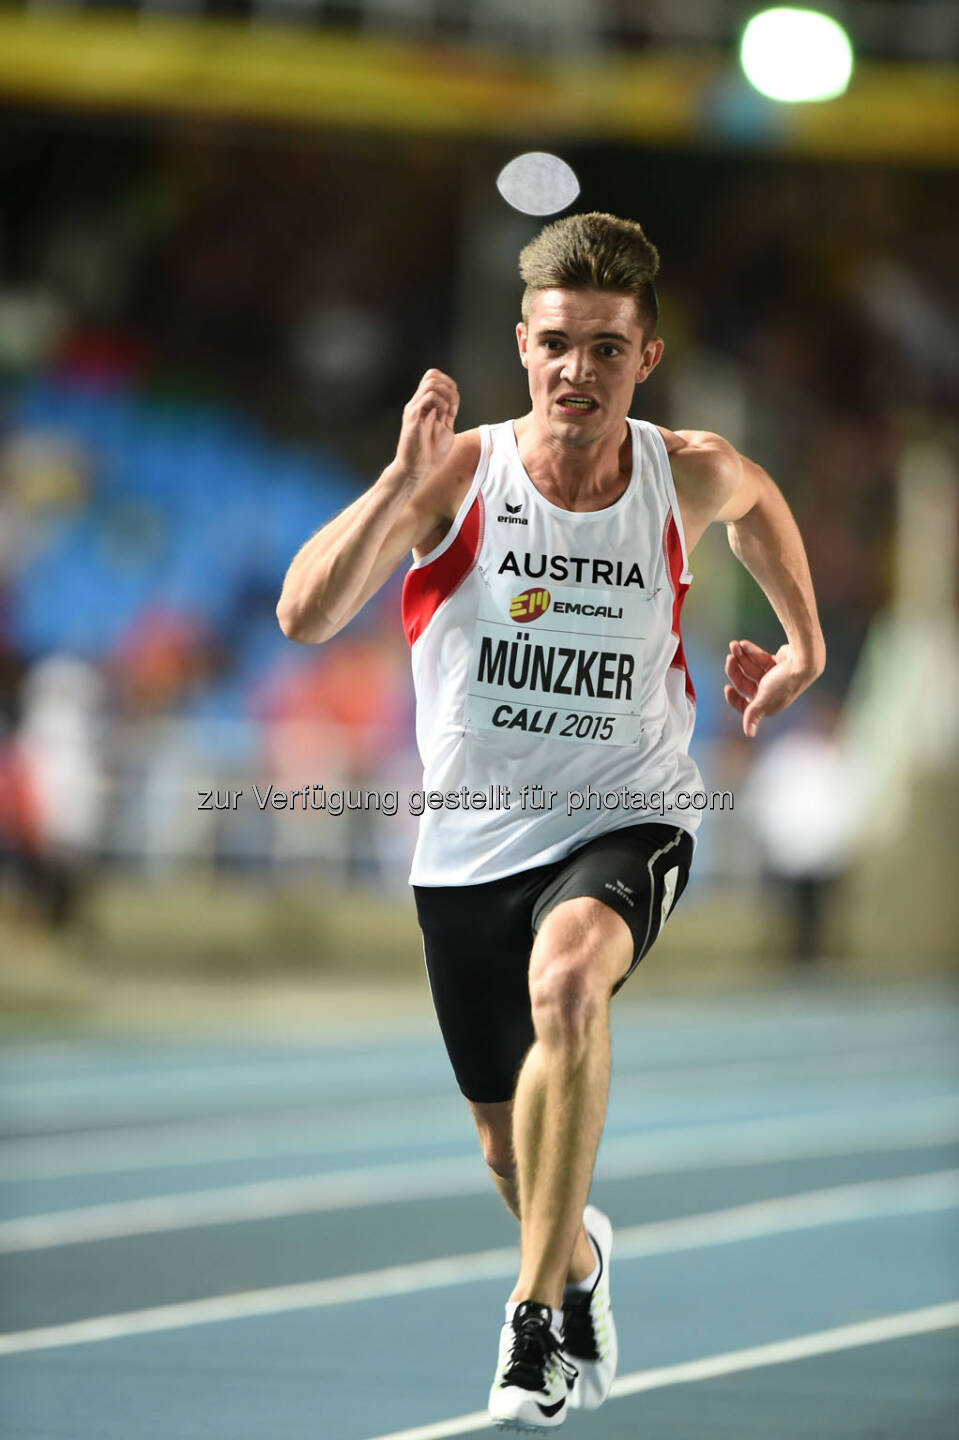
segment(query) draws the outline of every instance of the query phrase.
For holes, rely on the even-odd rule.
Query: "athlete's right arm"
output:
[[[436,369],[427,372],[404,410],[401,432],[395,457],[368,491],[309,539],[293,559],[286,575],[275,613],[286,637],[304,643],[322,643],[342,629],[386,580],[410,550],[438,544],[455,515],[464,492],[463,483],[470,460],[475,468],[476,432],[456,437],[453,430],[460,397],[454,380]]]

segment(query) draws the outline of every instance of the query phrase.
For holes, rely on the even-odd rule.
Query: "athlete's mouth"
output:
[[[569,394],[558,397],[556,404],[562,409],[570,413],[589,413],[598,408],[598,404],[592,397]]]

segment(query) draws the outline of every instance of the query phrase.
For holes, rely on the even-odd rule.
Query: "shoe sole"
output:
[[[509,1431],[530,1434],[546,1435],[560,1426],[542,1426],[515,1420],[502,1420],[494,1419],[490,1421],[494,1428],[500,1431]]]
[[[493,1427],[499,1430],[542,1435],[551,1433],[560,1427],[565,1421],[569,1408],[567,1404],[558,1414],[552,1424],[546,1417],[542,1420],[490,1415],[490,1422]]]

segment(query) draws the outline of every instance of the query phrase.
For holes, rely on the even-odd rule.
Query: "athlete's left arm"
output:
[[[727,702],[742,714],[744,734],[755,737],[760,720],[785,708],[822,673],[825,663],[825,646],[816,606],[810,571],[798,526],[779,488],[763,468],[737,452],[726,440],[706,432],[665,432],[688,551],[692,549],[710,522],[725,522],[731,550],[758,582],[782,624],[787,640],[774,655],[748,640],[731,642],[725,664]]]

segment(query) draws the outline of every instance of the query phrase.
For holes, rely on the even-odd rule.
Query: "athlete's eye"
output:
[[[542,341],[543,347],[548,349],[552,347],[562,348],[562,342],[555,338],[547,338]]]
[[[618,347],[612,344],[605,344],[599,347],[604,354],[605,358],[613,358],[621,353]]]

